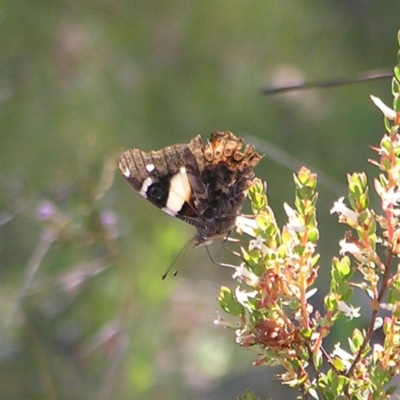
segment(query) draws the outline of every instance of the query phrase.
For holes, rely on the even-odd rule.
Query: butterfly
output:
[[[227,237],[235,226],[236,219],[244,203],[247,191],[251,184],[254,177],[254,168],[262,158],[251,145],[246,145],[243,151],[240,151],[243,145],[243,139],[235,136],[230,132],[222,132],[216,131],[211,134],[211,138],[204,145],[199,134],[187,144],[178,144],[164,148],[158,151],[144,152],[137,148],[133,148],[122,153],[118,160],[118,166],[122,174],[135,189],[144,197],[163,211],[196,227],[197,232],[194,238],[196,245],[206,245],[216,239]]]

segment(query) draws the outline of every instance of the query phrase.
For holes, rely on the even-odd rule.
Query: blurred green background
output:
[[[206,139],[213,130],[229,130],[257,145],[260,152],[267,154],[257,169],[257,175],[268,182],[269,199],[281,224],[286,223],[281,203],[293,201],[292,171],[290,156],[326,175],[320,182],[319,220],[321,231],[321,286],[328,281],[331,256],[338,251],[338,242],[344,230],[328,212],[336,198],[346,194],[345,177],[348,172],[364,170],[376,172],[366,162],[373,154],[367,146],[378,143],[384,129],[381,116],[369,100],[370,93],[391,104],[390,80],[331,89],[306,91],[272,97],[262,96],[261,89],[266,86],[353,76],[371,69],[394,67],[396,60],[400,2],[283,0],[279,1],[122,1],[44,1],[4,0],[0,7],[0,258],[1,264],[0,399],[233,399],[250,387],[262,398],[282,397],[280,385],[272,382],[270,370],[250,366],[258,353],[237,348],[233,333],[213,326],[218,306],[216,299],[220,285],[234,286],[230,271],[213,265],[203,248],[188,251],[182,259],[178,276],[160,279],[184,245],[194,234],[193,228],[169,217],[141,198],[114,169],[117,155],[131,146],[148,151],[179,142],[186,143],[199,133]],[[215,260],[232,263],[232,256],[215,243],[210,247]],[[315,308],[322,310],[322,292]]]

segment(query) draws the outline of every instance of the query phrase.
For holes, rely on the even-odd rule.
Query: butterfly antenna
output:
[[[178,273],[183,260],[185,255],[188,250],[191,243],[193,242],[194,238],[193,238],[189,240],[179,252],[170,265],[165,273],[162,277],[162,280],[165,280],[173,266],[177,263],[177,268],[176,269],[173,273],[173,276],[176,276]],[[177,262],[179,260],[178,264]]]
[[[207,252],[210,259],[213,264],[227,268],[236,269],[237,267],[233,265],[224,263],[216,262],[212,257],[209,249],[208,246],[205,246]]]

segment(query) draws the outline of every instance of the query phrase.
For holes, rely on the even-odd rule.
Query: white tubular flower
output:
[[[286,225],[288,230],[291,231],[300,232],[304,232],[306,229],[304,225],[300,220],[296,214],[296,212],[286,203],[284,203],[284,209],[289,221],[287,225]]]
[[[242,216],[238,216],[236,219],[236,225],[237,229],[249,235],[250,236],[257,237],[256,230],[257,232],[258,227],[257,223],[255,219],[249,218]]]
[[[349,353],[340,347],[340,343],[336,343],[338,344],[335,344],[333,352],[331,353],[331,357],[333,358],[337,358],[341,360],[346,370],[348,370],[351,366],[352,362],[354,359],[353,355]]]
[[[331,355],[331,356],[335,356],[340,358],[343,360],[347,360],[349,361],[354,359],[353,355],[349,353],[340,347],[340,342],[335,344],[334,349]]]
[[[343,239],[339,241],[340,248],[341,248],[339,252],[340,255],[344,255],[347,253],[349,253],[355,256],[360,255],[362,255],[362,253],[359,247],[359,246],[354,243],[350,243],[346,242],[346,239]]]
[[[249,245],[249,250],[259,249],[261,252],[265,247],[267,247],[262,244],[267,240],[258,235],[255,240],[250,240]]]
[[[245,281],[248,285],[252,286],[256,286],[259,282],[259,277],[250,271],[245,267],[245,263],[243,263],[239,266],[235,268],[235,272],[232,277],[240,282],[241,282]]]
[[[249,304],[248,303],[248,299],[256,297],[257,293],[257,291],[248,292],[244,291],[241,291],[238,286],[235,291],[235,295],[238,302],[243,306],[248,309],[250,309],[251,308]]]
[[[382,101],[382,100],[377,97],[371,95],[370,97],[373,102],[380,110],[384,115],[384,116],[390,120],[394,120],[396,117],[396,112],[392,109],[385,105]]]
[[[357,308],[347,305],[345,302],[341,301],[338,304],[338,309],[343,313],[351,320],[354,318],[359,318],[361,315],[359,311],[360,311],[361,307],[357,307]]]
[[[334,206],[331,208],[330,213],[332,214],[336,212],[337,213],[345,217],[351,222],[356,225],[358,219],[359,213],[356,212],[348,208],[344,203],[344,197],[342,197],[338,199],[339,200],[334,202]]]
[[[397,312],[399,308],[399,307],[393,304],[385,303],[380,303],[380,308],[381,308],[388,311],[393,312]]]
[[[395,206],[399,204],[400,200],[400,192],[399,190],[395,190],[391,187],[387,192],[379,193],[382,199],[382,208],[386,210],[389,206],[390,205],[391,205]]]

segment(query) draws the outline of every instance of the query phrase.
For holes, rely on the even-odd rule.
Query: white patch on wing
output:
[[[190,185],[185,167],[181,167],[178,173],[175,174],[171,179],[170,183],[168,199],[167,198],[166,206],[163,210],[169,214],[174,215],[179,212],[182,208],[185,202],[189,202],[191,197],[191,190]]]
[[[128,167],[124,164],[120,163],[119,167],[120,167],[122,174],[127,178],[129,178],[131,174],[130,175],[130,171]]]
[[[146,168],[146,169],[150,174],[153,170],[154,172],[155,167],[154,164],[147,164],[145,168]]]
[[[153,183],[153,180],[149,177],[147,177],[143,182],[142,186],[139,192],[143,197],[147,198],[147,193],[146,195],[149,186]]]

